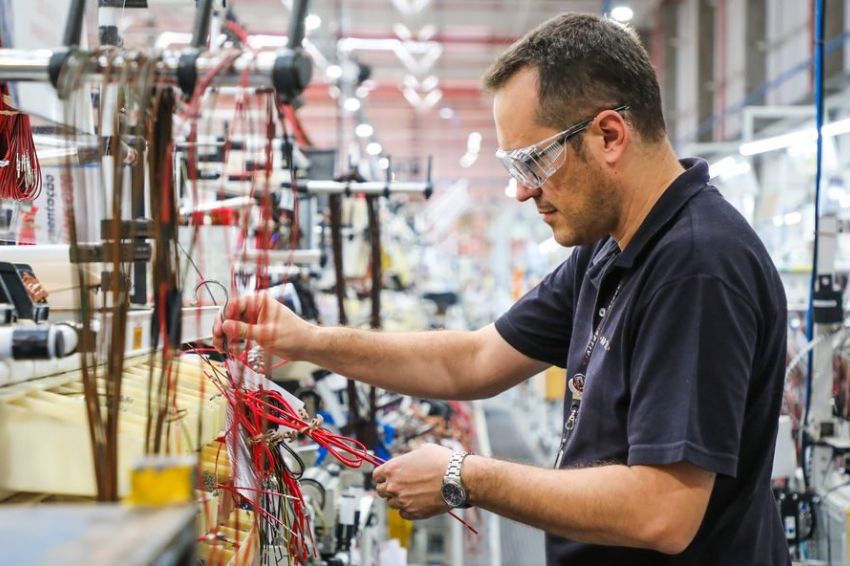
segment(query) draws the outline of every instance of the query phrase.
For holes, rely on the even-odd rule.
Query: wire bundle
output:
[[[31,201],[36,199],[41,191],[42,184],[40,163],[37,155],[29,116],[11,106],[11,98],[7,84],[0,84],[0,199],[10,199],[18,201]]]
[[[261,389],[243,393],[241,397],[247,410],[254,416],[254,431],[260,430],[257,426],[269,423],[285,427],[297,433],[305,435],[324,448],[342,464],[353,469],[360,468],[365,461],[377,467],[386,462],[370,453],[362,443],[354,439],[333,433],[321,426],[322,422],[320,418],[309,420],[309,416],[294,410],[290,403],[277,391]],[[474,528],[450,510],[449,514],[473,533],[478,534]]]

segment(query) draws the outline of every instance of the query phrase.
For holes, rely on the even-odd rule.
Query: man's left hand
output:
[[[403,518],[411,520],[427,518],[449,510],[441,495],[442,482],[452,453],[450,449],[434,444],[427,444],[410,453],[394,458],[373,471],[373,478],[376,484],[378,494],[386,499],[389,506],[398,510]]]

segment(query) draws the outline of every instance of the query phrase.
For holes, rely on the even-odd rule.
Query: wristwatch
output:
[[[461,476],[461,470],[463,461],[468,454],[466,451],[454,451],[451,456],[443,480],[441,491],[442,498],[449,507],[453,509],[458,508],[469,508],[468,495],[462,483]]]

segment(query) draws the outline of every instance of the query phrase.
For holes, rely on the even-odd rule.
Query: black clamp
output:
[[[433,156],[429,154],[427,162],[427,176],[426,187],[424,193],[426,200],[432,196],[433,192],[432,170],[433,166]]]
[[[390,194],[390,185],[392,181],[392,164],[391,157],[387,157],[387,166],[386,171],[385,184],[383,192],[383,196],[389,200]]]
[[[842,291],[833,287],[833,274],[825,274],[823,275],[818,275],[816,289],[813,295],[812,301],[814,322],[820,324],[839,324],[843,322],[844,317]]]
[[[184,52],[179,58],[176,73],[176,77],[178,85],[186,97],[189,99],[193,96],[197,81],[197,60],[199,56],[199,51],[195,50]]]
[[[106,263],[113,262],[115,258],[114,254],[116,246],[111,242],[105,243],[83,244],[70,248],[70,263]],[[152,257],[152,246],[147,242],[121,241],[117,247],[117,257],[119,261],[124,262],[150,261]]]
[[[293,102],[305,89],[309,83],[312,75],[312,60],[300,49],[292,49],[286,48],[276,57],[272,71],[272,83],[282,101],[287,104]]]
[[[145,218],[139,218],[131,220],[118,220],[118,239],[146,239],[150,238],[153,230],[153,220]],[[100,226],[101,240],[112,240],[115,221],[112,219],[103,219]]]
[[[67,49],[55,51],[51,56],[48,65],[48,73],[50,81],[54,88],[58,89],[59,78],[66,61],[71,55],[71,51]]]

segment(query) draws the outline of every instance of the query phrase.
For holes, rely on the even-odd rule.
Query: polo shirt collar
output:
[[[685,171],[678,176],[660,197],[627,246],[612,263],[612,267],[630,268],[636,259],[658,233],[684,206],[688,201],[702,190],[709,182],[709,169],[706,161],[696,158],[687,158],[679,160]]]

